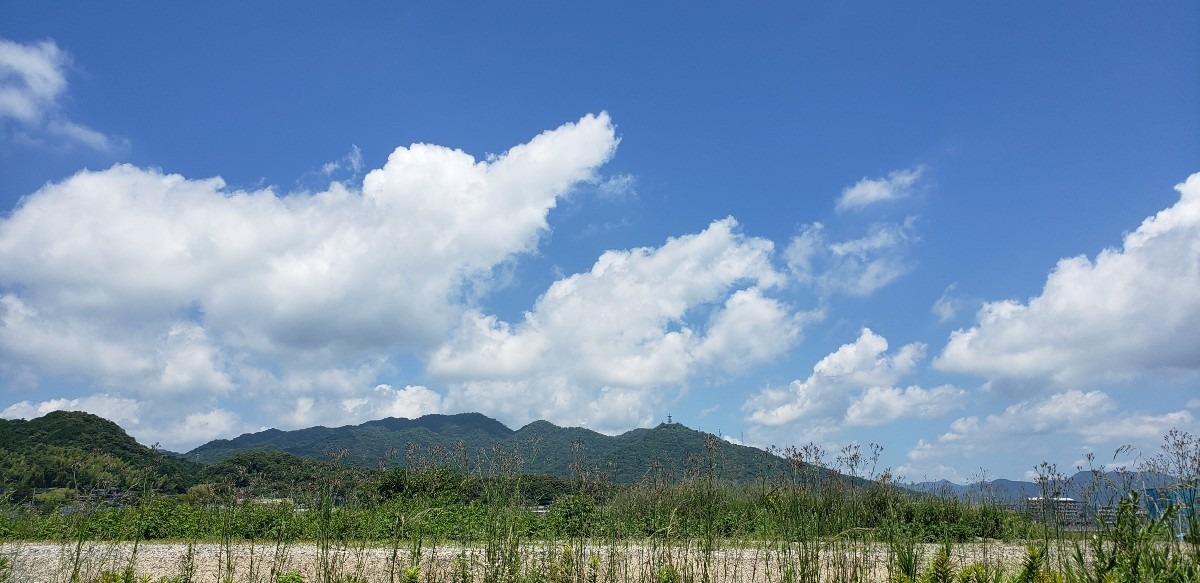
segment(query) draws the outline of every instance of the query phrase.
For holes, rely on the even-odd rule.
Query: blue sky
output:
[[[56,409],[85,409],[118,421],[140,440],[176,450],[266,427],[338,426],[383,417],[480,410],[516,428],[538,418],[612,433],[673,419],[756,446],[883,444],[882,463],[908,479],[1022,477],[1042,460],[1071,471],[1089,451],[1106,464],[1124,443],[1150,457],[1171,427],[1200,433],[1200,175],[1200,7],[1187,1],[1144,6],[1021,2],[998,5],[847,3],[738,4],[654,3],[367,3],[351,9],[318,3],[106,6],[50,2],[0,6],[0,416],[31,417]]]

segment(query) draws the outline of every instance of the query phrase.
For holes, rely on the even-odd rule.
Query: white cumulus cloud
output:
[[[1062,386],[1092,380],[1127,380],[1143,374],[1200,375],[1200,239],[1200,172],[1176,187],[1180,194],[1179,202],[1147,219],[1134,231],[1126,235],[1121,249],[1105,249],[1092,260],[1082,256],[1062,259],[1049,275],[1041,294],[1025,302],[1006,300],[987,303],[978,313],[976,326],[954,332],[934,365],[944,370],[977,374],[995,378],[1047,379]]]
[[[366,173],[360,188],[336,182],[317,194],[280,194],[270,189],[250,191],[229,189],[220,178],[196,179],[128,165],[81,173],[28,195],[0,224],[0,370],[15,378],[73,378],[149,401],[183,394],[249,399],[274,419],[299,424],[338,418],[346,402],[369,397],[371,411],[425,411],[439,407],[424,389],[406,388],[392,394],[374,389],[396,353],[422,354],[437,347],[469,312],[469,295],[487,289],[493,270],[535,249],[548,229],[547,213],[579,183],[596,181],[596,170],[613,155],[619,139],[607,114],[585,116],[484,161],[447,147],[419,144],[395,149],[384,166]],[[193,419],[193,437],[231,424],[226,416]]]
[[[438,413],[442,411],[442,396],[426,387],[409,385],[399,390],[385,384],[375,387],[376,398],[367,402],[374,404],[366,418],[375,419],[386,417],[409,418],[416,418],[427,414]]]
[[[78,398],[60,398],[34,403],[27,400],[12,404],[0,412],[0,417],[8,419],[30,419],[42,416],[53,411],[86,411],[105,418],[123,426],[140,424],[141,420],[139,414],[142,405],[136,400],[108,394],[96,394]]]
[[[198,411],[194,409],[204,409],[203,405],[187,401],[175,403],[175,408],[150,401],[144,401],[107,393],[99,393],[76,398],[56,398],[35,403],[26,400],[11,405],[0,412],[0,417],[8,419],[32,419],[54,411],[85,411],[117,423],[135,439],[146,446],[178,444],[189,448],[219,437],[228,437],[260,429],[243,422],[238,414],[221,408]]]
[[[846,422],[851,425],[871,426],[883,425],[904,417],[914,417],[927,419],[940,417],[954,410],[962,407],[962,400],[966,395],[965,390],[949,385],[945,385],[929,389],[924,389],[918,386],[910,386],[904,389],[896,387],[871,387],[850,405],[846,412]]]
[[[906,417],[932,418],[940,416],[959,406],[962,390],[949,386],[926,389],[916,386],[900,389],[893,385],[913,372],[925,355],[925,345],[918,343],[909,344],[888,355],[888,340],[864,327],[856,341],[844,345],[820,360],[806,379],[794,381],[784,387],[768,387],[747,399],[742,407],[756,434],[769,433],[768,428],[791,427],[809,438],[820,439],[849,425],[881,425]]]
[[[771,264],[772,242],[742,235],[733,218],[714,222],[702,232],[671,239],[660,247],[605,252],[588,272],[571,275],[552,284],[519,323],[508,323],[478,312],[467,312],[455,336],[431,355],[429,373],[455,382],[447,399],[455,403],[503,412],[502,417],[518,423],[538,418],[611,430],[646,424],[663,398],[679,390],[697,370],[732,371],[773,359],[794,344],[805,318],[766,293],[785,279]]]

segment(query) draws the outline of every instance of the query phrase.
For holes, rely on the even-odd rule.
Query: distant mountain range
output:
[[[475,412],[451,415],[428,415],[414,419],[391,418],[334,428],[321,426],[291,431],[272,429],[207,443],[180,456],[188,460],[209,465],[246,451],[279,451],[310,459],[339,459],[341,463],[362,467],[394,467],[425,463],[451,463],[486,469],[506,464],[509,470],[519,466],[519,471],[566,477],[579,473],[601,474],[615,483],[634,483],[655,472],[675,477],[711,468],[720,478],[745,481],[783,469],[783,460],[761,449],[737,445],[673,422],[612,436],[577,427],[560,427],[545,421],[536,421],[514,431],[496,420]]]
[[[1103,506],[1115,503],[1118,498],[1133,490],[1141,490],[1147,488],[1160,488],[1176,483],[1176,479],[1168,475],[1144,472],[1120,472],[1116,471],[1102,472],[1080,471],[1073,475],[1055,480],[1048,480],[1044,486],[1035,482],[1000,479],[965,485],[955,484],[945,480],[912,484],[906,487],[916,491],[974,501],[997,501],[1003,503],[1018,503],[1029,497],[1067,497],[1093,505]]]

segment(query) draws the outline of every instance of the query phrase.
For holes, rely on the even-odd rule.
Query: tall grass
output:
[[[615,488],[580,450],[572,467],[571,489],[542,512],[527,495],[523,461],[534,451],[409,450],[405,467],[375,480],[300,484],[288,500],[265,504],[246,501],[254,476],[196,488],[181,496],[154,495],[150,481],[131,505],[111,506],[66,499],[57,507],[11,505],[0,510],[0,583],[28,559],[20,552],[35,541],[58,541],[62,561],[55,578],[62,581],[137,581],[140,551],[161,540],[185,545],[170,582],[218,581],[354,583],[369,582],[551,583],[768,581],[782,583],[878,581],[1069,582],[1200,580],[1200,529],[1195,515],[1169,505],[1158,518],[1145,517],[1137,490],[1127,488],[1111,522],[1100,521],[1088,532],[1073,532],[1048,515],[1037,522],[990,499],[969,500],[908,492],[886,469],[877,469],[880,448],[851,446],[831,455],[815,445],[777,450],[777,467],[763,468],[764,478],[751,485],[727,481],[720,440],[712,438],[703,453],[683,462],[680,468],[650,467],[639,484]],[[1173,432],[1163,454],[1150,460],[1147,471],[1167,470],[1195,489],[1200,460],[1197,437]],[[1039,466],[1044,496],[1051,497],[1064,490],[1056,467]],[[1028,547],[1021,557],[1004,559],[998,546],[1001,541]],[[99,542],[114,551],[97,559],[92,552]],[[298,550],[312,553],[311,561],[298,561]]]

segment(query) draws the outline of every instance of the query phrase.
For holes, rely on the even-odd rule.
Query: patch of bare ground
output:
[[[81,545],[38,542],[0,543],[0,555],[8,558],[12,567],[12,581],[27,583],[52,583],[93,580],[105,572],[120,572],[132,564],[136,576],[155,581],[191,574],[191,582],[274,582],[279,574],[299,573],[309,582],[329,580],[339,576],[348,581],[386,582],[403,580],[404,568],[418,565],[420,581],[443,582],[507,579],[607,582],[705,581],[738,583],[782,581],[789,569],[798,580],[886,582],[889,578],[889,552],[886,545],[869,543],[821,543],[818,548],[741,545],[723,547],[709,552],[695,546],[669,546],[623,542],[575,547],[566,542],[525,545],[516,550],[453,546],[420,549],[419,557],[408,548],[377,547],[325,548],[310,544],[289,545],[142,543],[135,551],[132,543],[85,542]],[[1026,553],[1025,545],[994,542],[954,544],[951,554],[956,570],[975,562],[1000,567],[1011,573],[1018,568]],[[917,545],[918,562],[923,569],[939,545]],[[1066,552],[1051,552],[1051,564],[1066,559]]]

